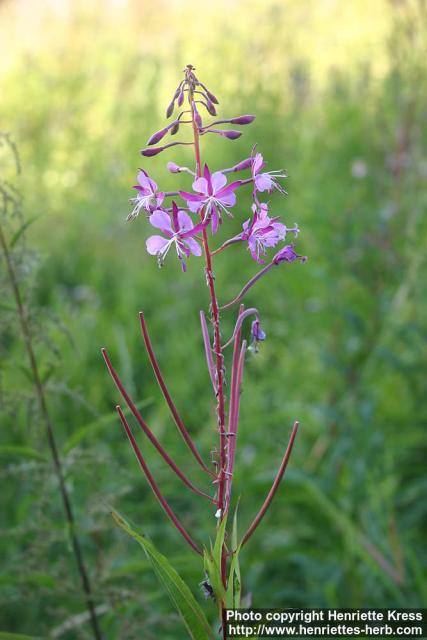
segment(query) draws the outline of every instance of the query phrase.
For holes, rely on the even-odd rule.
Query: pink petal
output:
[[[263,162],[263,157],[261,153],[257,153],[254,158],[253,165],[253,170],[254,174],[258,173],[265,165],[264,160]]]
[[[146,241],[146,246],[147,252],[151,255],[156,255],[163,250],[168,242],[168,240],[158,235],[154,235],[149,237]]]
[[[178,222],[179,230],[183,232],[193,229],[194,225],[192,220],[190,216],[183,210],[179,210],[178,213]]]
[[[188,247],[193,255],[197,256],[201,256],[202,252],[202,250],[200,246],[196,240],[193,238],[189,237],[184,240],[184,242]]]
[[[157,188],[157,184],[151,179],[141,170],[138,174],[138,181],[142,188],[152,193],[154,193],[155,192]]]
[[[170,216],[165,212],[159,209],[157,209],[150,215],[149,220],[150,224],[154,227],[158,228],[166,232],[172,233],[172,229]]]
[[[266,190],[270,190],[272,189],[274,185],[272,180],[270,176],[266,173],[258,175],[255,178],[255,185],[258,191],[262,192]]]
[[[199,177],[194,181],[192,186],[194,191],[201,193],[205,195],[208,195],[208,183],[205,177]]]
[[[219,191],[225,186],[227,182],[227,178],[226,177],[223,173],[219,172],[212,173],[211,180],[213,192],[215,195]]]
[[[229,207],[233,207],[236,202],[236,196],[233,192],[229,194],[218,198],[223,205]]]

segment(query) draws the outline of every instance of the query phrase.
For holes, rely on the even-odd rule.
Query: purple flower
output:
[[[192,185],[193,189],[196,193],[180,192],[181,197],[186,200],[189,208],[192,212],[197,212],[204,207],[204,221],[211,220],[212,226],[212,233],[215,234],[221,219],[221,210],[231,216],[228,207],[232,207],[236,201],[236,196],[234,192],[241,183],[240,181],[236,181],[226,186],[227,180],[226,176],[220,172],[210,173],[207,165],[204,166],[204,177],[200,177],[195,180]]]
[[[137,196],[130,199],[130,202],[135,205],[131,213],[127,216],[127,220],[130,220],[138,216],[142,208],[143,209],[148,212],[152,212],[161,205],[164,199],[164,193],[160,192],[157,192],[157,185],[148,175],[145,171],[141,169],[138,174],[138,179],[139,184],[132,187],[138,191]]]
[[[267,338],[265,333],[261,328],[260,324],[258,320],[254,320],[252,323],[251,328],[251,335],[253,340],[257,342],[263,341]]]
[[[266,191],[270,192],[275,189],[284,194],[286,194],[286,192],[281,185],[277,182],[277,178],[284,178],[288,176],[285,171],[273,171],[260,173],[263,168],[264,168],[265,164],[263,157],[260,153],[253,154],[252,165],[252,176],[255,188],[258,192],[262,192]]]
[[[287,230],[286,226],[278,221],[278,218],[270,218],[268,215],[268,208],[266,204],[262,203],[259,211],[254,204],[253,209],[254,215],[252,221],[249,218],[243,225],[244,230],[240,236],[241,240],[248,240],[248,247],[254,260],[260,263],[264,262],[260,256],[266,254],[266,248],[272,247],[285,238]]]
[[[151,225],[161,230],[165,237],[158,235],[153,235],[148,238],[146,242],[146,247],[149,254],[157,256],[161,267],[170,248],[174,245],[178,256],[181,261],[183,271],[186,270],[185,258],[188,258],[192,254],[196,256],[200,256],[202,251],[200,246],[193,236],[203,229],[202,222],[195,226],[189,215],[183,210],[179,210],[175,202],[172,202],[172,217],[165,211],[158,209],[153,212],[149,218],[149,221]]]
[[[299,255],[294,251],[294,245],[285,245],[273,258],[273,263],[277,265],[283,262],[288,262],[290,263],[296,260],[300,260],[301,262],[305,262],[308,257]]]

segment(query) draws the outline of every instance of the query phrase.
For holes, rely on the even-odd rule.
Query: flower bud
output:
[[[255,120],[255,116],[251,115],[244,115],[242,116],[241,116],[230,119],[230,122],[234,124],[242,125],[246,125],[251,123]]]
[[[233,166],[230,170],[231,171],[235,172],[244,170],[250,168],[252,165],[252,158],[250,157]]]
[[[179,166],[175,163],[171,161],[170,160],[167,164],[167,169],[172,173],[180,173],[181,170]]]
[[[215,116],[217,115],[216,109],[215,109],[214,105],[211,100],[207,99],[206,104],[207,111],[208,111],[210,115]]]
[[[263,341],[267,338],[265,333],[261,328],[260,323],[257,319],[252,322],[251,329],[251,335],[253,340],[257,342]]]
[[[220,134],[229,139],[232,140],[239,138],[242,134],[240,131],[234,130],[221,130],[223,131],[218,131]]]
[[[204,86],[207,95],[211,102],[215,104],[219,104],[219,102],[213,93],[212,93],[205,87]]]
[[[174,109],[175,97],[171,102],[167,108],[166,113],[166,117],[169,118],[172,114]]]
[[[152,135],[146,144],[150,146],[159,142],[167,133],[170,127],[163,128],[165,129],[160,130]]]
[[[302,262],[305,262],[307,259],[307,257],[298,255],[294,250],[293,245],[285,245],[273,258],[273,263],[277,265],[283,262],[287,262],[290,263],[298,259]]]
[[[193,100],[192,105],[196,124],[200,129],[202,126],[202,120],[200,115],[197,109],[195,102]]]
[[[150,157],[154,156],[158,154],[164,150],[164,147],[151,147],[141,150],[141,155],[145,156],[146,157]]]
[[[184,94],[183,89],[179,94],[177,102],[178,107],[181,107],[183,103],[184,99]]]
[[[175,135],[178,132],[180,124],[179,121],[175,121],[177,122],[171,127],[170,132],[171,135]]]

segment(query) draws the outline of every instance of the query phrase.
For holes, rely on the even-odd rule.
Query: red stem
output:
[[[187,487],[195,493],[208,499],[216,504],[216,500],[195,486],[186,476],[173,461],[164,449],[145,422],[138,410],[127,393],[118,375],[113,366],[105,349],[102,349],[102,354],[110,374],[123,398],[144,432],[157,450],[166,462]]]
[[[144,342],[155,376],[170,410],[176,424],[184,440],[202,469],[210,475],[214,475],[208,468],[203,461],[194,443],[183,422],[169,393],[160,370],[157,360],[154,353],[145,320],[144,313],[140,311],[139,315]]]
[[[213,361],[212,352],[209,334],[205,316],[205,315],[202,309],[200,312],[200,319],[206,357],[209,373],[214,392],[216,394],[215,374],[215,370]]]
[[[263,504],[244,536],[241,543],[242,547],[252,535],[260,523],[272,501],[275,495],[287,466],[292,450],[295,438],[299,427],[299,423],[295,421],[287,448],[272,486]]]
[[[231,387],[230,409],[228,433],[228,450],[227,461],[226,484],[226,511],[230,508],[231,490],[233,482],[234,464],[234,458],[236,451],[237,429],[239,424],[240,394],[242,384],[243,370],[245,362],[246,344],[246,340],[243,340],[238,360],[234,374],[234,382]]]
[[[224,386],[223,360],[220,331],[219,307],[216,294],[210,249],[209,248],[208,237],[206,228],[203,228],[202,235],[205,258],[207,284],[209,289],[211,302],[211,315],[214,332],[214,347],[216,374],[217,408],[218,428],[220,440],[220,459],[218,479],[218,487],[217,502],[221,515],[218,521],[218,527],[224,515],[225,485],[226,450],[225,427],[225,409]],[[192,115],[196,170],[197,177],[202,177],[199,134],[194,108],[192,92],[189,90],[189,101],[192,111]],[[226,583],[226,557],[225,550],[223,547],[222,556],[222,579],[225,587]],[[200,216],[203,221],[204,213],[202,208]]]
[[[131,445],[142,469],[153,491],[164,510],[170,519],[194,551],[200,555],[202,555],[201,551],[176,516],[161,492],[150,471],[144,459],[133,435],[130,427],[119,405],[117,405],[116,408]]]

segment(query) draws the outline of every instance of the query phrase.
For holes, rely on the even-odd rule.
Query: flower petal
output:
[[[193,190],[204,195],[208,195],[208,181],[203,177],[199,177],[192,183]]]
[[[264,192],[262,191],[270,190],[274,187],[274,183],[272,179],[267,172],[256,176],[254,181],[256,187],[259,192]]]
[[[170,216],[163,210],[157,209],[150,215],[149,220],[150,224],[154,227],[158,228],[166,232],[172,233],[172,229]]]
[[[202,250],[199,244],[198,243],[194,238],[189,237],[184,240],[184,242],[188,247],[192,254],[196,256],[201,256],[202,252]]]
[[[146,246],[147,252],[151,255],[156,255],[164,249],[168,242],[168,240],[158,235],[154,235],[149,237],[146,241]]]
[[[227,178],[226,177],[223,173],[219,172],[212,173],[211,180],[213,192],[215,195],[219,191],[225,186],[227,182]]]
[[[177,215],[178,219],[178,224],[180,232],[184,232],[193,229],[194,225],[192,220],[190,216],[188,215],[186,211],[183,210],[179,210]]]
[[[139,183],[142,188],[150,193],[154,193],[155,192],[157,188],[157,184],[150,178],[148,176],[143,170],[140,170],[137,178]]]
[[[262,157],[261,153],[257,153],[254,157],[253,164],[253,173],[256,174],[262,169],[265,164],[263,160],[263,155]]]

